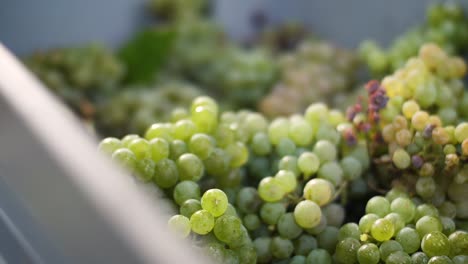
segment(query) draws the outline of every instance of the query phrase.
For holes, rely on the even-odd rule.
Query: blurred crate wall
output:
[[[355,47],[362,39],[373,38],[384,44],[413,25],[420,23],[424,18],[424,13],[427,5],[437,1],[433,0],[420,0],[416,1],[400,0],[385,1],[381,0],[355,0],[351,1],[335,0],[320,1],[313,0],[213,0],[215,7],[215,19],[221,23],[233,38],[244,38],[252,34],[248,19],[255,10],[264,10],[274,24],[283,21],[296,21],[303,22],[320,36],[328,38],[345,47]],[[146,0],[46,0],[0,0],[0,41],[17,54],[23,55],[39,49],[97,41],[116,47],[140,27],[150,23],[149,15],[145,10]],[[468,0],[454,1],[459,2],[468,10]]]

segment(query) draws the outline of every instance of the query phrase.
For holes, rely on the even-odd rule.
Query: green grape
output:
[[[319,141],[325,140],[328,141],[333,144],[338,145],[340,141],[341,137],[340,133],[337,132],[335,128],[330,126],[329,124],[323,123],[318,127],[318,128],[316,132],[316,140]]]
[[[181,215],[186,216],[184,217],[190,218],[195,212],[200,210],[202,209],[200,201],[199,201],[195,199],[188,199],[181,205],[179,210]]]
[[[357,252],[360,247],[360,243],[357,239],[349,237],[348,237],[338,242],[338,243],[336,247],[335,256],[336,259],[338,263],[349,264],[357,263]]]
[[[414,219],[416,222],[421,218],[424,216],[431,216],[438,217],[439,215],[437,208],[430,204],[421,204],[416,207],[416,212],[415,219]]]
[[[267,177],[263,179],[259,182],[258,189],[258,193],[259,195],[264,201],[269,202],[275,202],[281,200],[284,196],[286,194],[281,184],[276,178],[271,177]]]
[[[296,150],[296,146],[294,142],[291,139],[287,138],[281,138],[276,146],[276,153],[281,157],[294,154]]]
[[[211,189],[207,191],[206,191],[201,198],[201,205],[203,209],[211,213],[214,217],[218,217],[224,214],[227,208],[228,204],[228,199],[226,195],[222,190],[216,189]]]
[[[174,140],[170,142],[170,157],[172,160],[176,160],[183,154],[188,152],[187,146],[185,142],[180,140]]]
[[[451,246],[448,238],[442,233],[438,231],[434,231],[425,235],[422,239],[421,243],[421,247],[424,253],[428,255],[429,257],[445,255],[450,255],[451,251]]]
[[[253,245],[249,245],[251,246],[243,246],[237,249],[236,250],[237,254],[239,257],[239,263],[246,264],[255,264],[257,260],[257,254],[255,249]]]
[[[320,164],[320,162],[318,156],[311,152],[303,152],[299,157],[297,163],[299,170],[303,173],[305,178],[307,179],[318,171]]]
[[[236,131],[227,125],[225,124],[220,124],[217,128],[215,134],[215,140],[218,146],[225,148],[226,147],[231,144],[235,142],[236,138]]]
[[[408,254],[408,253],[402,251],[398,251],[390,254],[387,259],[386,264],[411,264],[413,263],[411,258]]]
[[[272,251],[272,254],[275,258],[280,259],[285,259],[290,257],[293,252],[294,248],[293,243],[288,239],[284,239],[280,237],[274,237],[271,242],[270,250]]]
[[[190,233],[191,229],[191,225],[190,221],[186,216],[180,215],[175,215],[170,218],[168,222],[169,228],[175,232],[183,237],[187,237]]]
[[[261,221],[260,223],[260,218],[255,214],[248,214],[244,216],[243,221],[244,226],[250,231],[253,231],[260,227]]]
[[[154,162],[159,162],[160,160],[168,158],[169,156],[170,149],[169,144],[165,139],[156,137],[149,141],[149,146],[151,154],[151,156]]]
[[[413,264],[427,264],[429,260],[429,258],[425,253],[421,252],[417,252],[413,254],[412,253],[411,259],[412,257]]]
[[[416,252],[419,249],[421,240],[419,235],[415,229],[409,227],[405,227],[398,232],[395,239],[402,247],[405,252],[409,254]]]
[[[196,212],[190,217],[191,230],[195,233],[202,235],[208,234],[214,228],[215,224],[214,218],[212,214],[205,210],[200,210]]]
[[[126,148],[122,148],[115,150],[112,155],[112,159],[114,160],[126,168],[131,171],[133,171],[136,165],[137,160],[133,152]]]
[[[273,240],[269,237],[258,237],[260,238],[256,238],[253,242],[254,247],[256,251],[257,257],[257,261],[260,263],[269,263],[272,258],[272,253],[270,249],[272,241]]]
[[[316,226],[320,223],[322,213],[320,208],[315,202],[307,200],[306,200],[299,202],[296,206],[294,210],[294,216],[296,221],[298,225],[304,228],[312,228]]]
[[[308,256],[311,251],[317,248],[317,241],[315,237],[307,234],[301,234],[294,242],[294,253],[297,255]]]
[[[135,155],[137,159],[143,159],[148,157],[151,155],[150,150],[150,146],[148,141],[144,139],[140,138],[131,141],[128,147]]]
[[[372,237],[378,241],[385,241],[390,239],[394,234],[394,226],[393,224],[390,220],[383,218],[375,221],[371,228],[371,233]]]
[[[465,122],[461,122],[463,123],[457,125],[454,132],[454,135],[456,139],[459,143],[462,143],[464,140],[468,138],[468,123]]]
[[[133,140],[136,139],[141,138],[138,135],[134,134],[129,134],[122,138],[121,143],[124,148],[128,148],[128,147]]]
[[[279,219],[277,223],[277,228],[279,235],[283,238],[290,239],[294,239],[300,236],[302,232],[302,228],[296,223],[293,213],[287,213],[282,215]]]
[[[295,156],[289,156],[289,155],[282,158],[281,159],[278,164],[278,170],[285,170],[290,171],[296,174],[297,175],[299,175],[299,171],[297,163],[299,162]]]
[[[318,172],[318,177],[329,181],[335,185],[336,186],[340,185],[342,183],[343,179],[343,171],[337,162],[333,161],[334,162],[327,162],[323,164],[320,168]]]
[[[350,156],[343,158],[340,163],[341,166],[343,170],[344,178],[346,180],[354,181],[362,175],[362,171],[363,171],[361,163],[355,158],[351,156]]]
[[[451,245],[453,255],[466,255],[468,251],[468,233],[465,231],[460,230],[453,232],[448,238],[448,239]]]
[[[204,134],[199,133],[193,135],[188,143],[188,145],[189,151],[197,156],[202,160],[206,159],[211,155],[214,150],[214,146],[215,146],[214,140],[211,136]]]
[[[269,140],[268,135],[262,132],[257,132],[253,137],[251,143],[251,148],[254,154],[261,156],[267,155],[271,152],[272,148],[271,144]]]
[[[196,129],[196,125],[190,120],[184,119],[178,121],[174,124],[173,137],[180,140],[186,141],[191,138],[194,133],[195,135]]]
[[[100,151],[109,155],[110,155],[116,150],[123,147],[123,146],[122,142],[118,139],[113,137],[107,137],[100,142],[98,147],[99,151]]]
[[[415,186],[416,188],[416,193],[423,198],[427,199],[433,197],[435,193],[437,187],[435,182],[433,178],[431,177],[419,177],[417,181]]]
[[[198,157],[193,154],[189,153],[185,153],[180,156],[177,160],[177,168],[179,172],[179,176],[181,180],[187,180],[196,181],[200,180],[203,175],[204,171],[204,167],[202,162]]]
[[[336,160],[337,154],[336,146],[330,142],[326,140],[321,140],[315,143],[313,150],[314,154],[316,154],[320,161],[322,163]]]
[[[357,224],[353,223],[347,223],[340,228],[338,236],[338,240],[343,240],[346,238],[350,237],[355,239],[358,240],[360,239],[361,233]]]
[[[287,138],[289,133],[289,122],[287,119],[283,118],[277,118],[271,122],[268,128],[268,136],[270,140],[270,141],[273,145],[277,145],[280,141],[283,138]]]
[[[328,253],[333,254],[335,251],[336,245],[338,242],[338,235],[339,231],[338,228],[332,226],[328,226],[320,233],[319,233],[317,237],[318,247],[324,249],[328,251]]]
[[[445,256],[434,256],[429,260],[428,264],[452,264],[454,263],[449,257]]]
[[[387,240],[389,241],[385,241],[380,245],[379,249],[381,258],[383,261],[387,261],[387,259],[392,253],[400,251],[404,251],[403,250],[402,246],[396,241],[394,240]]]
[[[357,259],[359,263],[364,264],[378,264],[380,259],[380,255],[379,248],[374,244],[364,244],[358,249],[357,254]]]
[[[400,214],[394,213],[388,213],[384,218],[389,220],[393,223],[394,227],[395,233],[399,232],[405,225],[405,222]]]
[[[416,208],[412,201],[410,199],[406,198],[397,198],[391,202],[391,211],[397,213],[402,216],[403,220],[407,223],[411,222],[412,221],[414,217],[416,212]]]
[[[291,264],[305,264],[306,258],[305,256],[297,255],[293,257],[292,257],[290,262],[288,263]]]
[[[215,148],[207,159],[204,160],[204,165],[207,173],[212,176],[217,177],[222,177],[226,175],[229,171],[230,169],[230,157],[224,150],[219,148]]]
[[[155,138],[162,138],[168,141],[172,141],[171,133],[172,127],[170,124],[162,123],[155,123],[149,127],[145,134],[145,139],[149,140],[149,141]]]
[[[373,225],[375,221],[379,219],[379,216],[371,213],[372,214],[367,214],[362,217],[361,218],[359,222],[359,229],[361,233],[370,233],[372,225]]]
[[[393,188],[389,191],[388,191],[385,197],[390,203],[397,198],[401,197],[402,198],[409,198],[409,197],[406,191],[402,189],[398,188]]]
[[[169,188],[173,186],[178,182],[179,178],[179,174],[178,172],[176,163],[169,159],[164,158],[164,159],[159,160],[155,165],[154,176],[154,181],[159,187],[164,188]],[[192,190],[192,184],[189,189]],[[180,204],[184,201],[180,201],[182,202],[178,204]],[[187,187],[189,187],[188,184]]]
[[[341,226],[345,218],[345,212],[344,207],[340,205],[335,203],[333,203],[326,206],[322,209],[323,214],[327,217],[326,218],[328,225],[332,226],[339,227]]]
[[[230,155],[231,159],[230,160],[230,164],[232,168],[236,168],[240,167],[246,163],[248,161],[249,155],[247,147],[241,142],[237,142],[227,146],[225,149],[226,153]]]
[[[448,236],[449,235],[455,231],[456,227],[456,225],[453,219],[446,217],[441,217],[440,220],[442,224],[443,228],[443,233]]]
[[[286,209],[284,205],[281,203],[267,203],[263,204],[260,210],[260,216],[263,221],[267,224],[271,225],[275,225],[278,221],[281,216],[286,213]]]
[[[289,193],[295,190],[297,186],[297,182],[296,177],[293,172],[288,171],[284,170],[280,170],[274,177],[274,178],[278,184],[282,187],[285,193]]]
[[[322,249],[318,248],[320,249],[315,249],[310,252],[306,259],[305,263],[308,264],[331,264],[332,262],[332,258],[329,253],[326,250]]]
[[[260,207],[261,203],[261,201],[256,189],[252,187],[243,187],[239,192],[236,199],[236,203],[237,207],[241,212],[246,213],[256,213]]]
[[[328,114],[328,108],[326,104],[322,103],[314,103],[307,107],[306,111],[305,112],[305,117],[306,119],[309,123],[314,124],[318,123],[325,118]]]
[[[191,118],[193,122],[196,126],[199,132],[208,133],[213,132],[217,125],[217,112],[215,111],[211,108],[207,106],[197,106],[191,113]]]
[[[190,181],[182,181],[175,186],[173,193],[173,197],[175,202],[179,205],[181,205],[186,201],[190,199],[200,199],[200,189],[197,183]]]
[[[146,158],[144,159],[138,160],[136,163],[136,167],[135,169],[137,173],[137,177],[141,180],[145,182],[148,182],[152,180],[154,176],[155,170],[155,163],[150,159]]]
[[[420,236],[423,237],[427,234],[431,232],[437,231],[441,232],[443,228],[441,223],[439,219],[435,217],[431,216],[423,216],[423,217],[419,219],[416,223],[416,229]]]
[[[250,135],[254,135],[254,134],[262,132],[266,132],[268,128],[268,121],[263,115],[259,113],[251,112],[246,116],[245,120],[245,124],[246,128],[249,132]]]
[[[315,178],[308,181],[304,187],[304,198],[308,200],[312,201],[316,203],[320,206],[322,206],[332,201],[334,197],[335,189],[333,185],[328,181],[323,179]]]
[[[214,227],[214,233],[216,237],[221,241],[229,245],[236,242],[242,238],[242,230],[241,228],[242,224],[240,219],[236,217],[228,215],[223,215],[216,219]]]
[[[289,128],[289,133],[288,135],[297,146],[305,146],[309,145],[313,138],[313,129],[311,125],[304,119],[302,117],[300,118],[295,118],[291,120]]]
[[[383,217],[389,213],[390,213],[390,204],[388,200],[381,196],[375,196],[368,201],[365,210],[366,210],[366,214],[375,214],[379,216],[379,217]]]
[[[456,216],[456,207],[453,203],[449,201],[446,201],[443,203],[437,208],[440,213],[440,215],[448,217],[453,218]],[[421,217],[417,218],[418,219]],[[422,215],[421,216],[422,218]]]
[[[405,169],[409,167],[411,163],[411,159],[409,155],[405,150],[401,149],[397,149],[393,154],[392,159],[393,162],[396,167],[400,169]]]

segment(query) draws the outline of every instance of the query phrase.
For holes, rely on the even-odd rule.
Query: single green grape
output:
[[[264,177],[260,182],[258,186],[258,193],[259,195],[264,201],[269,202],[274,202],[278,201],[282,199],[286,193],[278,180],[272,177]]]
[[[169,144],[165,139],[156,137],[149,141],[149,147],[151,154],[151,156],[154,162],[158,162],[163,159],[168,158],[169,156],[170,149]]]
[[[430,257],[436,256],[440,256],[444,255],[447,256],[451,254],[451,246],[449,240],[442,232],[438,231],[434,231],[425,235],[422,239],[421,243],[421,247],[424,253],[428,255]]]
[[[209,212],[215,217],[222,216],[220,215],[224,214],[227,208],[228,204],[228,199],[226,195],[222,190],[216,189],[211,189],[207,191],[206,191],[201,198],[201,205],[203,209]]]
[[[306,200],[299,202],[296,206],[294,210],[294,216],[296,221],[298,225],[304,228],[312,228],[316,226],[320,223],[322,213],[320,207],[315,202],[307,200]]]
[[[215,225],[215,221],[213,215],[207,211],[205,210],[200,210],[196,212],[190,217],[191,230],[195,233],[202,235],[208,234],[213,229]]]
[[[429,233],[435,231],[439,231],[440,233],[443,229],[442,225],[439,219],[435,217],[431,216],[422,216],[416,223],[416,229],[420,236],[422,237]]]
[[[260,210],[260,216],[263,221],[267,224],[271,225],[275,225],[278,221],[281,216],[286,213],[286,207],[281,203],[266,203],[264,204],[263,204]]]
[[[310,252],[306,259],[305,263],[308,264],[332,264],[332,258],[330,254],[327,250],[322,249],[318,248],[320,249],[315,249]]]
[[[186,201],[190,199],[196,199],[196,200],[200,199],[200,189],[197,183],[190,181],[182,181],[176,185],[173,191],[173,197],[175,202],[179,205],[183,204]]]
[[[317,241],[315,237],[307,234],[301,234],[294,242],[294,254],[298,255],[307,256],[308,256],[311,251],[315,249],[317,249]]]
[[[357,252],[357,259],[359,263],[364,264],[378,264],[380,259],[380,252],[378,247],[374,244],[368,243],[370,244],[365,244],[360,247]]]
[[[394,240],[387,240],[389,241],[385,241],[380,245],[379,249],[381,258],[383,261],[387,261],[387,259],[392,253],[400,251],[403,251],[403,249],[401,245],[396,241]]]
[[[177,166],[175,162],[169,159],[164,158],[164,159],[159,160],[155,165],[154,176],[154,181],[159,187],[164,188],[169,188],[173,186],[178,182],[179,178],[179,173],[177,169]]]
[[[367,214],[362,217],[361,218],[359,222],[359,229],[361,233],[370,233],[371,229],[372,226],[375,221],[379,219],[379,216],[371,213],[372,214]]]
[[[270,250],[271,250],[273,256],[278,259],[286,259],[290,257],[293,252],[294,248],[292,241],[288,239],[286,239],[279,237],[274,237],[271,242]]]
[[[357,262],[357,252],[360,247],[360,242],[356,239],[351,237],[347,237],[339,242],[338,243],[336,247],[335,256],[336,260],[340,263],[347,264],[353,264]]]
[[[385,217],[389,212],[390,214],[390,204],[388,200],[381,196],[375,196],[368,201],[365,210],[366,210],[366,214],[375,214],[379,216],[380,217]]]
[[[393,224],[390,220],[383,218],[376,220],[373,224],[371,228],[371,234],[373,238],[380,242],[389,240],[394,234],[394,226]]]
[[[399,231],[396,236],[395,240],[402,246],[404,251],[409,254],[416,252],[420,247],[420,243],[421,241],[420,237],[418,233],[415,229],[409,227],[405,227]]]
[[[416,208],[412,201],[410,199],[401,197],[394,200],[393,200],[390,207],[391,211],[396,213],[402,216],[403,220],[407,223],[411,222],[414,218],[416,212]]]
[[[190,233],[191,229],[191,225],[190,221],[186,216],[180,215],[175,215],[170,218],[168,222],[169,228],[183,237],[187,237]]]
[[[338,240],[342,240],[348,237],[355,238],[353,239],[359,240],[361,235],[361,233],[357,224],[353,223],[347,223],[340,228],[338,236]]]
[[[221,241],[229,245],[234,243],[241,239],[243,233],[241,228],[242,224],[240,219],[234,216],[226,215],[222,215],[216,219],[214,227],[214,233],[216,237]]]
[[[123,147],[123,146],[122,142],[118,139],[113,137],[107,137],[101,141],[98,147],[99,151],[100,151],[109,155],[110,155],[116,150]]]
[[[317,155],[312,152],[303,152],[299,157],[297,163],[297,165],[299,169],[304,175],[305,179],[308,179],[309,177],[317,172],[320,166],[320,161]]]
[[[274,177],[274,178],[278,184],[282,187],[285,193],[289,193],[294,191],[296,189],[297,183],[296,177],[294,173],[289,171],[284,170],[280,170]]]
[[[413,264],[411,257],[408,254],[408,253],[402,251],[398,251],[390,254],[387,259],[386,264]]]
[[[300,236],[303,230],[296,222],[293,213],[287,213],[282,215],[279,219],[277,223],[277,228],[279,235],[283,238],[290,239],[294,239]]]
[[[189,218],[197,211],[201,210],[202,209],[200,201],[199,201],[195,199],[188,199],[181,205],[179,210],[180,214]]]
[[[332,201],[334,197],[335,192],[335,188],[329,181],[319,178],[315,178],[308,181],[304,187],[303,194],[304,192],[304,198],[308,200],[312,201],[316,203],[320,206],[322,206]]]

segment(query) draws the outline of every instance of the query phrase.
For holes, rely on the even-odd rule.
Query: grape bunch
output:
[[[429,7],[426,13],[427,18],[425,24],[419,26],[409,30],[395,40],[388,50],[384,50],[375,43],[371,41],[366,41],[361,44],[360,48],[362,57],[374,75],[381,76],[394,71],[401,67],[409,58],[417,54],[420,47],[427,42],[435,42],[450,54],[462,54],[467,51],[468,39],[468,19],[465,15],[462,7],[448,0],[445,4],[435,4]]]
[[[354,182],[363,182],[362,174],[369,165],[366,150],[361,144],[353,147],[343,146],[339,126],[347,121],[342,112],[328,109],[326,105],[319,103],[311,105],[303,115],[294,115],[289,118],[278,118],[270,122],[261,114],[249,111],[229,112],[220,113],[217,103],[209,97],[202,96],[194,99],[190,109],[173,111],[170,123],[156,123],[150,126],[143,137],[133,134],[121,138],[105,138],[98,147],[128,169],[140,180],[161,189],[173,202],[180,213],[169,219],[169,225],[221,263],[267,263],[291,258],[304,259],[314,252],[310,258],[330,257],[334,250],[338,228],[344,220],[345,213],[342,205],[333,202],[351,188]]]
[[[96,107],[95,125],[99,133],[106,135],[122,136],[131,133],[143,133],[147,127],[156,121],[164,121],[172,119],[171,112],[175,109],[178,115],[182,115],[187,114],[182,108],[191,102],[197,96],[201,94],[200,89],[194,86],[181,81],[174,80],[172,81],[165,81],[157,84],[152,88],[130,87],[100,102]]]
[[[456,264],[468,262],[468,232],[461,230],[456,230],[456,225],[453,219],[454,215],[452,210],[445,206],[438,209],[432,203],[425,203],[418,198],[410,199],[406,191],[399,189],[392,189],[384,196],[375,196],[368,201],[366,207],[366,214],[356,223],[347,223],[340,228],[338,235],[338,241],[334,256],[335,262],[345,264],[359,263],[364,264],[376,264],[380,263],[393,264],[423,264],[450,263]]]
[[[50,50],[46,52],[38,52],[28,57],[24,60],[28,68],[49,88],[69,105],[74,110],[84,118],[92,118],[95,112],[94,106],[102,97],[118,90],[125,73],[125,66],[116,58],[112,52],[103,46],[96,44],[91,44],[81,47],[76,47]]]
[[[307,40],[299,45],[297,49],[280,56],[279,60],[280,68],[280,79],[273,88],[272,91],[261,100],[258,105],[261,112],[270,117],[285,115],[289,115],[303,111],[308,105],[314,102],[323,102],[332,103],[340,92],[344,92],[350,89],[353,83],[355,71],[357,63],[356,59],[352,53],[346,50],[340,49],[325,41],[313,40]]]

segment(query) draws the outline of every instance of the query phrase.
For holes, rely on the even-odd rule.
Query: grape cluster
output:
[[[362,43],[360,48],[362,57],[374,75],[381,76],[394,71],[401,67],[409,58],[417,54],[420,47],[427,42],[433,42],[438,44],[447,52],[451,54],[462,54],[467,50],[468,40],[468,19],[465,15],[462,7],[450,1],[446,3],[431,5],[426,12],[427,20],[425,24],[414,28],[408,31],[394,41],[388,50],[384,50],[375,43],[371,41],[366,41]]]
[[[425,203],[419,199],[410,199],[406,191],[396,188],[389,191],[385,196],[375,196],[367,202],[365,215],[356,223],[347,223],[340,228],[338,235],[338,241],[334,255],[335,263],[350,264],[354,263],[369,264],[385,263],[389,264],[450,263],[468,263],[468,232],[461,230],[456,230],[453,211],[449,210],[445,206],[438,209],[432,203]]]
[[[150,126],[143,137],[133,134],[121,138],[105,138],[98,147],[128,169],[141,181],[151,183],[164,191],[178,207],[179,214],[169,219],[169,224],[185,237],[189,236],[197,244],[217,260],[224,263],[228,257],[234,263],[267,263],[273,260],[285,260],[294,256],[298,259],[330,257],[337,240],[337,230],[344,220],[345,213],[343,206],[332,202],[355,182],[363,181],[361,176],[370,163],[362,146],[347,147],[344,154],[339,126],[347,121],[340,111],[328,109],[326,105],[319,103],[309,106],[304,115],[294,115],[289,118],[278,118],[269,122],[262,114],[246,111],[219,113],[218,105],[212,98],[202,96],[195,98],[189,110],[173,111],[170,123],[157,123]]]
[[[280,79],[269,94],[264,97],[259,103],[259,108],[261,112],[268,116],[289,115],[303,111],[310,103],[317,102],[326,102],[331,103],[336,99],[338,94],[351,88],[357,63],[356,59],[352,53],[346,50],[340,49],[325,41],[313,40],[307,40],[299,45],[297,49],[293,51],[280,56],[279,60],[280,68]]]
[[[170,113],[174,110],[177,115],[187,115],[186,111],[182,109],[191,102],[195,97],[200,95],[201,91],[196,87],[181,81],[166,81],[155,85],[153,88],[144,88],[134,87],[128,88],[100,102],[96,108],[95,125],[97,129],[101,134],[106,135],[122,136],[131,133],[143,133],[147,127],[158,120],[164,121],[173,118]]]
[[[94,105],[102,97],[118,89],[125,73],[125,66],[114,56],[112,52],[103,46],[99,45],[88,45],[81,47],[56,49],[45,52],[38,52],[25,59],[26,64],[36,75],[49,88],[60,97],[78,113],[85,118],[91,118],[94,114]]]

